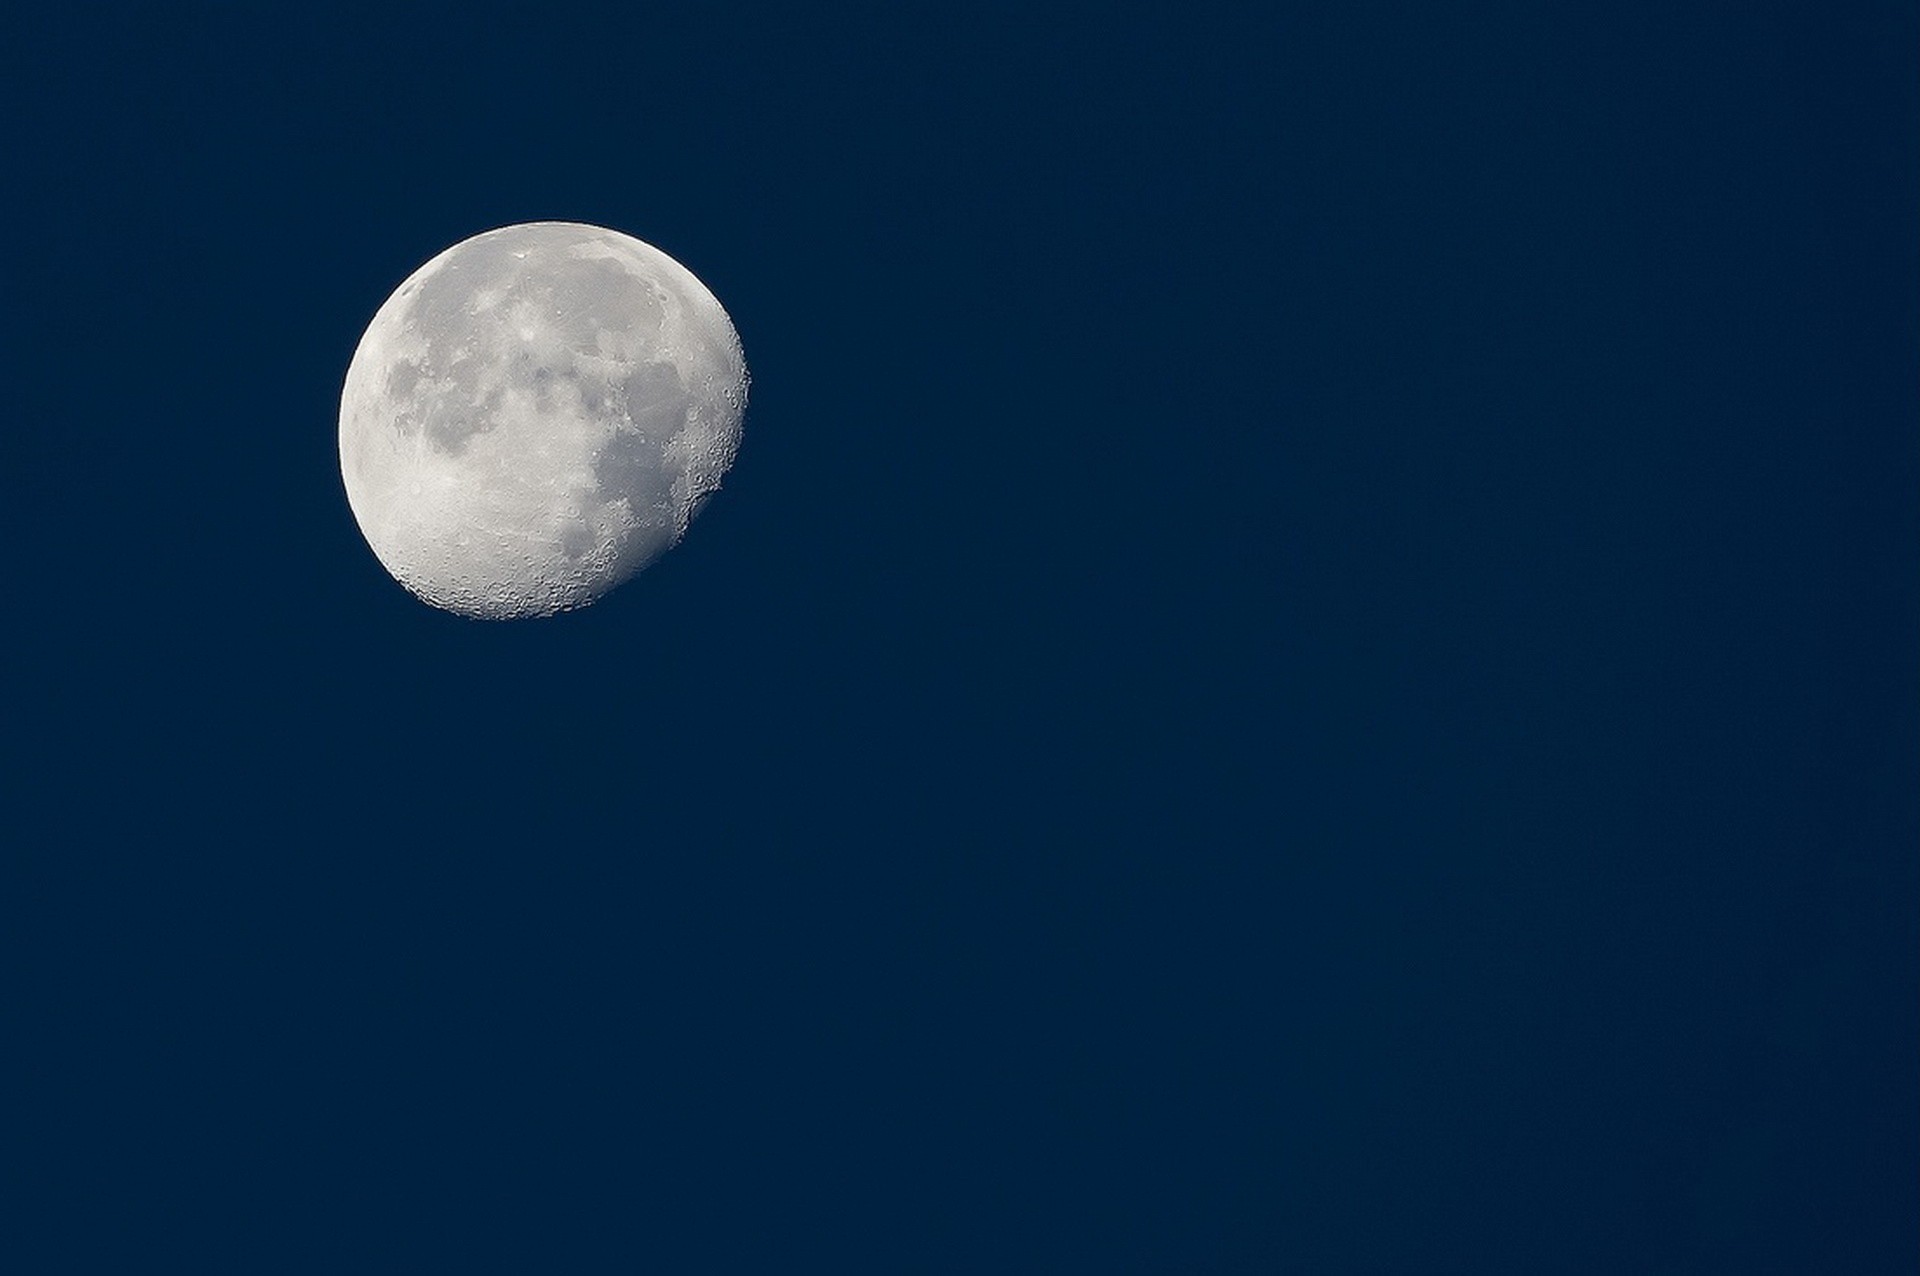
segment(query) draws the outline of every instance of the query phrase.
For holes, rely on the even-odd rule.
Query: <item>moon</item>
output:
[[[539,222],[507,226],[468,238],[427,261],[394,291],[367,326],[346,373],[339,420],[340,465],[349,505],[375,557],[402,586],[430,605],[476,619],[542,617],[590,604],[658,559],[681,538],[736,456],[749,380],[739,337],[719,301],[691,272],[663,252],[630,235],[581,223]]]

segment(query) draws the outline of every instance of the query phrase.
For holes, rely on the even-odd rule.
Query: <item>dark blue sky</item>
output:
[[[31,1191],[8,1270],[1314,1273],[1909,1273],[1920,1253],[1920,164],[1920,25],[1910,4],[631,6],[616,14],[532,4],[208,17],[161,6],[51,7],[3,40],[12,344],[7,870],[24,994],[9,1001],[10,1149]],[[348,357],[374,308],[433,252],[490,226],[557,217],[624,229],[686,262],[729,307],[755,378],[740,461],[683,546],[593,609],[544,622],[487,626],[427,610],[389,580],[360,539],[339,486],[334,415]]]

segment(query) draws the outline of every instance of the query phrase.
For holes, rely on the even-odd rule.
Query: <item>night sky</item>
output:
[[[4,858],[9,1272],[1314,1273],[1911,1273],[1920,1259],[1920,21],[1909,3],[791,5],[262,7],[218,16],[173,5],[45,5],[0,33],[9,334]],[[543,621],[487,625],[428,609],[385,575],[347,509],[335,447],[341,378],[374,309],[426,258],[482,229],[544,218],[605,224],[672,253],[728,307],[754,376],[739,462],[680,548],[590,609]]]

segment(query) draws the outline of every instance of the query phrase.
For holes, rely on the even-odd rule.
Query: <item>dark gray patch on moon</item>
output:
[[[386,393],[394,399],[404,398],[412,394],[421,376],[421,369],[418,363],[411,360],[404,360],[395,363],[389,372],[386,384]]]
[[[450,400],[446,395],[430,399],[419,422],[429,442],[440,451],[455,455],[462,450],[472,435],[478,431],[480,418],[477,405]]]
[[[678,373],[672,366],[659,363],[640,364],[625,378],[622,386],[628,418],[634,429],[650,438],[664,441],[679,433],[686,425],[690,404]]]
[[[643,526],[663,526],[669,517],[672,479],[662,461],[662,441],[622,428],[601,450],[592,463],[598,491],[610,500],[625,497],[634,516]]]

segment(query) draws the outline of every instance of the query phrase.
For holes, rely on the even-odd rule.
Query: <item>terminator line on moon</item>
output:
[[[749,381],[738,336],[721,305],[699,280],[665,253],[623,233],[578,223],[542,222],[509,226],[464,240],[421,266],[380,307],[356,349],[343,388],[339,428],[341,471],[353,515],[379,561],[408,590],[431,605],[471,617],[497,619],[542,616],[588,604],[645,568],[679,540],[736,455]]]

